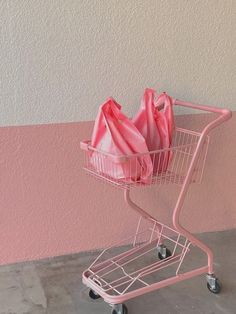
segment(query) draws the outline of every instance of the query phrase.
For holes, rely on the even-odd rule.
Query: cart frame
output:
[[[135,211],[139,214],[141,218],[153,222],[155,231],[160,233],[161,228],[167,228],[175,232],[178,237],[182,236],[186,238],[186,242],[183,246],[180,258],[180,266],[191,244],[197,247],[207,255],[207,265],[184,273],[178,273],[179,266],[175,276],[157,282],[131,291],[124,289],[124,292],[117,295],[112,295],[103,287],[100,281],[95,279],[95,274],[105,267],[110,267],[109,260],[96,264],[99,258],[106,250],[103,251],[95,261],[83,274],[83,283],[104,299],[104,301],[112,305],[114,313],[126,313],[122,305],[126,301],[130,299],[161,288],[196,276],[205,273],[207,274],[207,282],[209,290],[215,293],[219,292],[219,283],[214,274],[213,263],[213,254],[211,249],[181,225],[180,218],[180,214],[189,186],[193,180],[194,172],[199,161],[199,157],[207,140],[208,135],[210,131],[221,124],[225,121],[231,118],[232,114],[230,110],[204,105],[195,104],[179,100],[175,100],[173,105],[180,106],[212,113],[218,114],[217,118],[207,124],[200,133],[190,131],[194,134],[199,135],[194,152],[192,154],[188,169],[184,178],[176,204],[173,210],[172,219],[173,229],[167,227],[158,221],[135,203],[131,198],[130,192],[131,186],[125,184],[124,195],[125,202]],[[160,262],[160,264],[152,266],[149,270],[160,267],[161,263],[164,265],[171,264],[175,256],[172,255]],[[94,149],[90,147],[88,142],[81,142],[81,148],[87,153]],[[166,248],[163,249],[160,236],[155,244],[161,253],[166,253]],[[124,260],[128,255],[132,253],[132,249],[124,253],[117,256],[115,260],[119,261],[119,257]],[[112,290],[106,282],[103,286],[109,288],[108,291]],[[136,239],[139,233],[138,227],[134,238]],[[179,242],[175,240],[175,246],[179,246]],[[103,175],[97,174],[98,177]]]

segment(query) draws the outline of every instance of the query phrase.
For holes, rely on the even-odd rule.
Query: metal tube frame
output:
[[[207,254],[208,262],[207,266],[202,267],[183,273],[176,272],[176,276],[158,282],[133,291],[128,291],[121,295],[110,295],[101,289],[99,287],[90,277],[91,267],[83,273],[83,282],[93,290],[100,294],[104,301],[112,305],[120,304],[130,299],[151,291],[156,290],[183,280],[188,279],[201,274],[206,273],[210,276],[214,276],[213,269],[213,254],[209,247],[203,243],[181,225],[180,218],[180,213],[183,206],[186,195],[194,173],[194,169],[198,160],[199,155],[209,133],[213,129],[230,118],[232,114],[230,110],[223,109],[210,106],[199,105],[178,100],[174,100],[174,104],[176,105],[204,111],[207,112],[219,114],[220,115],[206,126],[201,133],[189,167],[180,191],[172,216],[172,221],[175,231],[186,238],[189,241],[186,248],[183,252],[181,263],[185,255],[190,244],[194,244]],[[124,190],[124,198],[126,203],[142,217],[155,222],[159,233],[159,228],[163,228],[160,223],[132,200],[130,196],[130,189],[129,187]],[[109,264],[109,260],[99,264],[98,269]],[[117,258],[121,258],[127,254],[123,253]],[[136,236],[134,242],[136,241]],[[95,261],[91,266],[96,262]],[[136,233],[138,233],[138,229]]]

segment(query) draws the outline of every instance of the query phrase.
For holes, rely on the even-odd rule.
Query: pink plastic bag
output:
[[[173,131],[175,126],[174,120],[173,109],[173,99],[165,93],[160,94],[158,97],[155,91],[151,89],[146,89],[143,96],[140,109],[137,114],[133,120],[134,123],[137,128],[144,137],[146,141],[148,148],[150,152],[157,150],[161,150],[170,148],[172,140]],[[164,151],[160,153],[151,153],[151,157],[153,164],[153,172],[154,174],[166,171],[171,157],[171,151]]]
[[[141,182],[147,183],[152,174],[153,168],[150,156],[146,154],[140,157],[120,158],[118,156],[131,155],[137,153],[148,153],[148,149],[144,138],[143,137],[134,125],[121,111],[121,106],[116,103],[114,99],[109,98],[104,104],[100,106],[94,127],[91,142],[91,146],[101,151],[112,154],[112,156],[107,156],[95,151],[91,152],[90,161],[97,172],[110,177],[123,180],[127,182],[139,180]],[[118,158],[114,158],[116,155]]]

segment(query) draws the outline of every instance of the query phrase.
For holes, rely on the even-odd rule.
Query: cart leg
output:
[[[125,190],[124,191],[124,198],[126,203],[134,210],[140,214],[143,218],[150,219],[154,221],[156,221],[156,219],[146,212],[140,207],[131,200],[130,195],[130,191],[131,190],[127,189]]]
[[[198,247],[203,251],[206,253],[208,261],[208,273],[209,275],[213,275],[214,274],[213,267],[213,254],[210,248],[202,242],[199,240],[192,234],[184,228],[182,227],[178,221],[174,215],[173,224],[176,230],[187,238],[192,244],[197,246]]]
[[[128,314],[128,310],[126,306],[123,304],[115,304],[117,305],[112,305],[112,314]]]
[[[151,221],[155,222],[154,228],[158,231],[159,237],[158,245],[157,248],[158,252],[158,256],[160,259],[164,259],[171,256],[172,254],[169,249],[165,247],[162,242],[162,229],[163,227],[159,224],[157,220],[146,212],[140,207],[131,200],[130,194],[130,190],[126,189],[124,192],[124,197],[127,204],[133,209],[140,214],[140,217],[151,220]],[[138,227],[136,233],[138,232],[140,223],[140,219],[139,222]],[[134,244],[136,240],[136,236],[135,239]]]
[[[162,242],[162,227],[158,222],[156,219],[146,212],[140,207],[135,203],[132,200],[130,196],[130,190],[128,189],[127,188],[124,192],[124,197],[125,201],[128,205],[128,206],[134,210],[138,213],[139,213],[141,218],[147,219],[151,221],[155,222],[155,230],[156,228],[159,234],[159,246],[161,246]],[[137,231],[138,231],[140,222],[139,222]]]
[[[186,193],[183,188],[181,192],[174,210],[172,220],[174,228],[181,234],[187,238],[192,244],[197,246],[203,251],[207,254],[208,262],[208,274],[214,274],[213,267],[213,254],[210,248],[202,242],[199,240],[192,234],[181,225],[179,221],[180,210],[181,210],[183,204],[183,200]]]

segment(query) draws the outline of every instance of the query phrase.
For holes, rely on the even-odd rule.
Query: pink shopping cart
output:
[[[187,193],[191,183],[197,183],[201,182],[208,146],[209,138],[208,134],[211,130],[230,118],[232,113],[228,110],[209,106],[199,105],[187,102],[176,100],[174,105],[186,107],[212,113],[218,114],[216,118],[207,124],[202,131],[198,132],[183,128],[176,127],[171,147],[167,149],[149,152],[155,169],[150,181],[145,185],[136,177],[130,173],[130,180],[120,180],[108,174],[106,167],[110,169],[118,161],[128,165],[135,160],[140,163],[143,154],[136,154],[118,157],[95,149],[89,145],[89,141],[81,142],[81,147],[85,153],[85,163],[84,168],[88,173],[105,182],[123,189],[126,203],[139,214],[139,220],[135,233],[122,241],[104,250],[95,260],[90,267],[83,272],[83,283],[90,288],[89,295],[92,299],[102,298],[112,306],[112,314],[127,314],[128,310],[124,304],[127,300],[196,276],[205,273],[207,281],[207,287],[213,293],[219,293],[221,289],[220,281],[215,277],[213,267],[213,253],[209,248],[181,225],[179,217]],[[138,188],[155,184],[159,186],[173,184],[178,185],[178,194],[172,214],[172,223],[171,227],[157,220],[131,200],[130,192],[132,188]],[[207,256],[207,264],[194,269],[188,270],[182,266],[192,247],[196,247]],[[92,153],[96,153],[96,168],[90,161]],[[163,169],[163,159],[170,155],[168,166]]]

